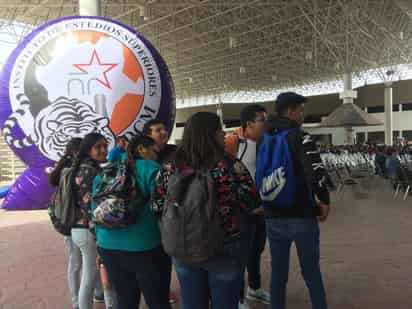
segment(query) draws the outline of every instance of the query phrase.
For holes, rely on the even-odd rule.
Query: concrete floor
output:
[[[381,182],[372,181],[365,183],[370,189],[366,192],[363,187],[361,192],[354,193],[349,189],[340,197],[335,196],[333,207],[329,220],[321,226],[321,262],[330,309],[385,309],[389,308],[404,309],[412,309],[412,298],[409,293],[412,289],[412,197],[405,202],[400,198],[394,200],[390,191],[386,190]],[[14,212],[0,211],[0,309],[69,309],[70,305],[66,280],[66,260],[64,249],[63,238],[52,229],[46,211]],[[295,252],[293,249],[288,293],[289,309],[297,309],[310,308],[307,291],[301,277]],[[269,287],[270,261],[267,249],[262,261],[264,284],[265,289]],[[260,309],[268,306],[251,304],[251,308]],[[178,284],[174,281],[174,290],[178,291]],[[105,307],[96,305],[96,309]]]

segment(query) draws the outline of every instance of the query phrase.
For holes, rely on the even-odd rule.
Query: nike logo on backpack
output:
[[[260,192],[261,199],[264,201],[273,201],[283,189],[286,183],[285,172],[284,167],[278,167],[280,168],[274,170],[271,174],[267,176],[262,179],[262,184],[259,194]]]

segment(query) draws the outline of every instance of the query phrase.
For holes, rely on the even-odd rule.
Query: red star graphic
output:
[[[107,77],[107,72],[108,72],[118,65],[119,64],[107,63],[102,63],[95,49],[94,49],[89,63],[85,64],[73,64],[74,68],[75,67],[82,72],[88,74],[92,74],[96,80],[104,86],[110,89],[112,89],[109,81]],[[87,70],[83,67],[89,67],[88,70]],[[102,73],[103,77],[104,78],[100,78]]]

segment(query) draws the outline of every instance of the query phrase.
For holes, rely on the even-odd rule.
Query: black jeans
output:
[[[167,262],[165,266],[166,266],[168,275],[167,279],[169,287],[169,291],[171,291],[171,282],[172,264],[172,258],[169,256],[167,256]],[[140,305],[141,291],[140,287],[137,287],[137,290],[139,302]]]
[[[261,288],[261,273],[260,268],[261,260],[261,256],[264,250],[266,242],[266,231],[265,220],[264,216],[253,215],[255,216],[250,216],[248,224],[253,225],[249,229],[253,234],[252,240],[247,262],[246,267],[248,274],[248,283],[249,287],[255,290]],[[243,302],[244,296],[244,281],[241,290],[240,298]]]
[[[140,295],[139,290],[143,293],[146,303],[150,309],[171,309],[168,298],[170,279],[170,258],[166,255],[161,247],[159,247],[148,251],[140,252],[135,252],[115,250],[110,250],[98,248],[99,254],[116,290],[119,308],[131,309],[138,308],[140,301]]]

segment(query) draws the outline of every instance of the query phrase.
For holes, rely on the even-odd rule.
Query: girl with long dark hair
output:
[[[80,145],[78,154],[74,161],[73,165],[74,173],[73,171],[74,193],[77,199],[78,215],[78,220],[71,231],[72,241],[80,250],[82,261],[82,276],[80,284],[79,297],[79,309],[92,309],[93,305],[93,292],[99,280],[98,271],[96,266],[97,248],[95,238],[90,230],[91,226],[91,196],[93,180],[100,170],[100,164],[106,161],[108,144],[104,136],[98,133],[90,133],[84,137]]]
[[[140,301],[140,291],[143,293],[146,303],[150,309],[171,309],[168,298],[169,280],[168,256],[164,252],[161,245],[160,234],[156,217],[150,210],[150,199],[155,187],[155,178],[160,168],[159,164],[155,162],[157,158],[157,149],[153,140],[146,136],[137,136],[132,138],[127,147],[127,162],[129,174],[135,178],[138,189],[135,194],[142,194],[143,200],[138,206],[138,214],[136,223],[120,228],[107,228],[96,224],[96,234],[99,254],[114,286],[116,292],[119,308],[138,308]],[[94,183],[94,188],[98,187],[102,179],[98,175]]]
[[[81,256],[79,248],[74,245],[72,241],[71,236],[64,236],[64,240],[67,254],[68,258],[68,267],[67,271],[68,281],[71,297],[72,304],[73,308],[79,308],[79,301],[78,297],[79,293],[79,288],[81,265]],[[65,153],[57,163],[53,170],[49,175],[49,183],[56,188],[59,184],[61,174],[64,168],[70,168],[73,163],[74,159],[79,151],[80,145],[82,138],[73,138],[68,142],[66,146]]]
[[[249,252],[242,252],[242,246],[240,240],[240,211],[253,212],[257,207],[257,193],[251,177],[241,162],[232,160],[224,154],[224,133],[222,129],[220,119],[216,114],[205,112],[200,112],[193,115],[187,122],[184,130],[182,142],[176,151],[175,162],[164,165],[157,178],[157,184],[155,193],[153,197],[153,208],[155,212],[163,213],[168,189],[168,182],[171,176],[180,171],[190,169],[204,173],[209,173],[215,186],[217,205],[217,210],[225,236],[224,254],[211,258],[205,262],[190,264],[174,258],[173,260],[181,288],[183,307],[187,309],[209,309],[209,298],[214,308],[237,309],[242,275],[242,261],[241,256]]]
[[[59,184],[60,177],[62,172],[64,168],[68,168],[69,167],[73,164],[74,160],[78,153],[80,148],[80,144],[82,140],[81,138],[73,138],[67,143],[64,154],[58,162],[52,171],[49,175],[49,182],[52,186],[57,187]]]

